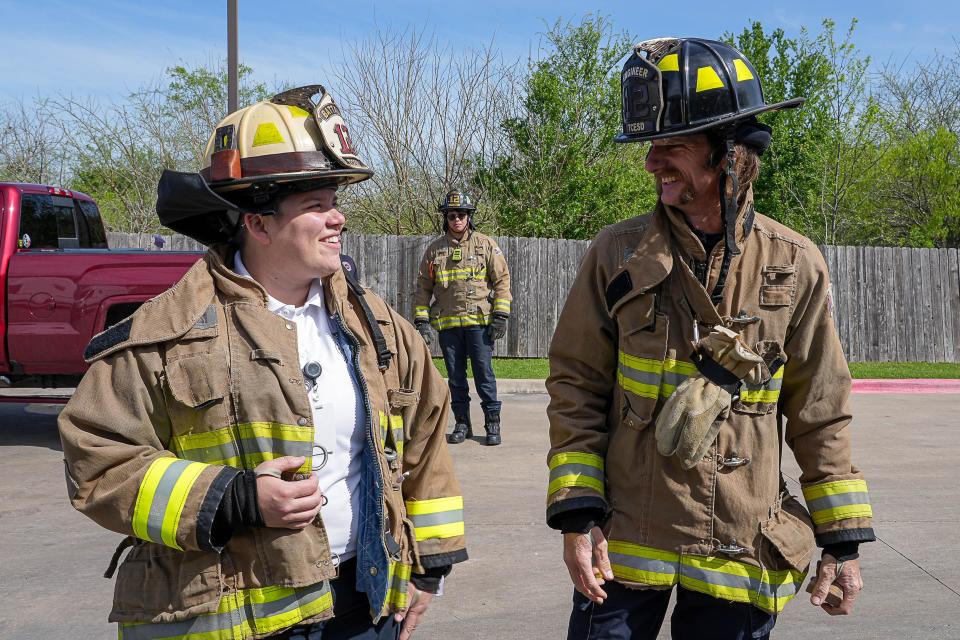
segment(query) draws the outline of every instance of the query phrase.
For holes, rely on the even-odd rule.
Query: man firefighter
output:
[[[873,540],[872,513],[863,476],[851,461],[848,401],[850,377],[831,315],[832,302],[826,266],[814,242],[754,210],[751,182],[758,175],[759,157],[771,143],[771,130],[755,118],[762,112],[801,106],[802,98],[767,105],[754,66],[736,49],[724,43],[692,38],[665,38],[637,44],[622,71],[623,129],[618,142],[651,142],[645,167],[654,176],[659,196],[655,211],[605,228],[592,243],[567,300],[551,345],[548,524],[563,532],[564,559],[575,588],[568,638],[656,638],[673,588],[679,588],[671,625],[674,639],[767,638],[783,606],[800,591],[815,543],[824,549],[810,602],[833,614],[849,614],[861,583],[857,544]],[[789,492],[780,469],[782,435],[802,470],[799,480],[806,508]],[[830,585],[843,599],[827,599]]]
[[[501,403],[497,398],[496,381],[492,366],[493,342],[504,337],[511,308],[510,277],[505,258],[493,239],[476,231],[472,219],[475,207],[466,193],[456,190],[448,192],[438,206],[445,234],[429,245],[420,264],[414,306],[415,325],[428,345],[432,343],[431,326],[439,332],[439,342],[448,374],[455,425],[447,441],[457,445],[473,435],[469,408],[470,398],[466,375],[466,364],[469,357],[485,420],[486,444],[492,446],[501,444],[500,419]]]
[[[444,440],[449,394],[416,330],[372,292],[362,288],[341,269],[340,238],[345,220],[337,208],[337,188],[367,179],[373,174],[355,154],[339,108],[321,85],[293,89],[228,115],[217,127],[206,148],[206,168],[199,174],[165,171],[159,183],[157,210],[162,223],[209,246],[207,253],[176,285],[91,341],[85,356],[91,367],[59,418],[72,505],[102,526],[126,535],[111,564],[111,574],[124,548],[133,547],[119,568],[111,620],[119,623],[119,638],[284,638],[317,640],[409,637],[451,565],[466,559],[461,496]]]

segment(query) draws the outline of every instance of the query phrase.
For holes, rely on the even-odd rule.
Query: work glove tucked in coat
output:
[[[667,400],[656,421],[656,440],[659,453],[665,456],[675,455],[680,458],[684,469],[693,468],[704,455],[717,435],[721,424],[728,414],[734,392],[742,379],[754,385],[769,381],[770,374],[762,358],[749,349],[735,332],[719,325],[697,344],[698,365],[701,375],[691,377],[680,384]]]

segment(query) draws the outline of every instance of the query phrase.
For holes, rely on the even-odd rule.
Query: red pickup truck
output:
[[[96,203],[86,194],[44,185],[0,182],[0,387],[74,387],[86,368],[82,354],[92,336],[132,313],[141,304],[172,286],[202,255],[196,252],[163,252],[109,249],[101,216]]]

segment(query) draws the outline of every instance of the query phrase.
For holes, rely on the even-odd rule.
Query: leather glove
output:
[[[699,375],[689,378],[681,384],[667,400],[656,420],[656,437],[658,452],[663,456],[679,456],[683,469],[690,469],[700,461],[715,439],[722,423],[729,413],[733,394],[742,379],[756,385],[768,381],[770,374],[762,358],[747,347],[737,333],[719,325],[697,345]]]
[[[658,452],[663,456],[679,456],[683,469],[690,469],[697,464],[716,437],[722,423],[728,415],[731,403],[731,393],[701,375],[685,380],[668,399],[657,418],[655,434]]]
[[[698,343],[696,351],[702,356],[706,356],[715,363],[719,365],[737,379],[754,384],[760,384],[768,382],[770,378],[770,373],[762,358],[745,344],[739,334],[725,327],[716,325],[711,332]]]
[[[421,335],[423,339],[427,346],[431,345],[433,340],[432,333],[429,322],[424,320],[415,322],[415,326],[418,331]]]
[[[492,341],[495,341],[505,337],[507,320],[508,316],[500,313],[494,313],[489,326],[488,327],[488,334]]]

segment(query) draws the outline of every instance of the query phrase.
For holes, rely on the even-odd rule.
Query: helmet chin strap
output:
[[[718,278],[715,286],[711,295],[711,300],[715,306],[722,302],[725,283],[733,255],[740,255],[735,238],[737,210],[737,197],[739,189],[739,180],[735,170],[734,130],[730,129],[724,132],[726,151],[726,165],[724,173],[720,176],[719,185],[719,196],[721,208],[721,215],[724,227],[724,241],[725,249]],[[726,194],[726,187],[728,180],[732,187],[729,199]]]
[[[739,255],[740,251],[737,247],[735,237],[737,209],[737,199],[739,188],[739,180],[735,170],[735,153],[733,132],[729,131],[725,136],[726,154],[726,164],[725,171],[720,181],[720,195],[721,211],[724,227],[726,252],[731,255]],[[726,194],[726,187],[728,180],[732,187],[729,199]]]

